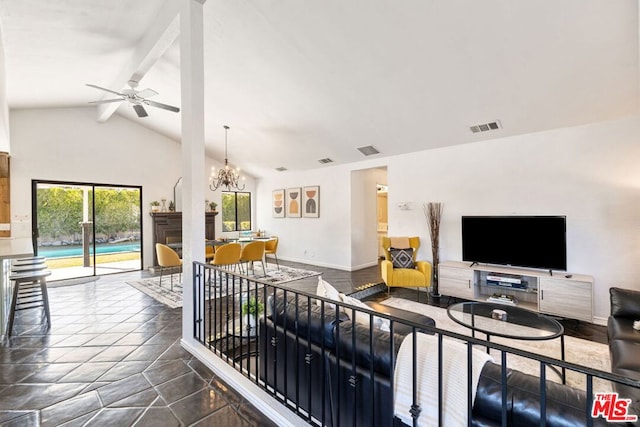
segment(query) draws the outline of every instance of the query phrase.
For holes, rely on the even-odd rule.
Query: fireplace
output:
[[[160,243],[165,244],[182,242],[182,212],[152,212],[151,214],[153,221],[153,234],[154,238],[153,245],[153,265],[157,266],[157,256],[155,248],[155,243]],[[205,238],[208,240],[215,240],[215,216],[219,213],[215,212],[207,212],[205,218]]]

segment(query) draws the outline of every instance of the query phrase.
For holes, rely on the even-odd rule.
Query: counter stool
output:
[[[11,336],[16,311],[42,307],[44,308],[47,321],[47,327],[50,328],[51,324],[49,304],[46,283],[46,277],[51,275],[51,271],[47,270],[20,272],[12,273],[8,279],[14,282],[13,298],[9,315],[9,322],[7,335]]]
[[[35,259],[31,260],[24,260],[20,261],[16,260],[11,263],[12,268],[13,267],[20,266],[34,265],[41,264],[45,264],[45,260]]]
[[[15,265],[11,267],[11,273],[22,273],[41,270],[44,270],[48,268],[46,264],[44,263],[39,263],[37,264],[19,265]]]
[[[33,260],[40,261],[45,261],[45,257],[43,256],[30,256],[32,257],[16,258],[15,261],[35,261]]]

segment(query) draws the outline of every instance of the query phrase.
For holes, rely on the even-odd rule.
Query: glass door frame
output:
[[[32,242],[34,254],[38,256],[38,240],[39,236],[38,227],[37,190],[39,184],[48,184],[54,186],[64,186],[91,187],[92,196],[90,202],[90,220],[95,226],[95,192],[96,188],[121,188],[138,190],[139,195],[140,217],[140,268],[126,271],[141,271],[144,267],[144,256],[143,252],[144,233],[142,211],[142,186],[136,185],[126,185],[97,183],[66,181],[32,179],[31,191],[32,231]],[[90,248],[91,266],[93,270],[91,277],[98,276],[97,271],[98,266],[96,262],[96,233],[94,225],[91,232],[91,244]],[[102,273],[100,276],[104,275],[122,273],[119,270],[112,273]]]

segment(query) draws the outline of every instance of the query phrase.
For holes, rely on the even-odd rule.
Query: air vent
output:
[[[286,167],[281,166],[281,167],[276,168],[276,170],[280,172],[288,170]]]
[[[365,147],[361,147],[357,148],[363,155],[368,156],[376,154],[380,153],[379,152],[375,147],[371,146],[363,146]]]
[[[319,160],[318,159],[319,163],[323,164],[332,163],[333,161],[332,159],[328,158],[324,158]]]
[[[494,122],[485,123],[472,126],[470,126],[470,131],[471,129],[472,133],[477,133],[491,131],[501,129],[501,123],[498,121],[492,121]]]

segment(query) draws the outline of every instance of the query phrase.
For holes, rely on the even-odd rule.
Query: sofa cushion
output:
[[[631,369],[640,372],[640,341],[632,341],[617,339],[609,341],[609,346],[611,358],[611,367],[614,372],[618,369]]]
[[[436,324],[435,320],[427,316],[417,313],[408,311],[374,302],[367,301],[366,305],[373,310],[408,321],[417,323],[425,327],[424,329],[420,328],[417,331],[428,334],[432,334],[435,333],[429,329],[435,328]],[[396,322],[393,323],[394,332],[403,335],[407,335],[413,332],[413,328],[411,326]]]
[[[506,374],[507,390],[506,404],[508,416],[507,425],[534,426],[540,425],[541,398],[540,391],[540,378],[507,368]],[[546,426],[555,427],[584,426],[586,420],[591,417],[586,408],[586,394],[582,391],[547,380],[546,384]],[[500,421],[502,407],[501,366],[495,363],[487,362],[482,370],[473,407],[473,416],[480,419]],[[608,425],[601,417],[593,420],[595,426]]]
[[[335,301],[340,301],[339,293],[337,289],[329,283],[323,280],[322,276],[318,276],[318,283],[316,291],[316,295],[325,298]],[[326,304],[329,306],[335,310],[335,304]],[[316,304],[321,305],[321,301],[319,299]]]
[[[336,323],[349,320],[346,314],[341,312],[337,313],[333,307],[328,304],[323,307],[312,303],[313,299],[301,296],[296,299],[294,295],[288,294],[285,300],[283,292],[278,292],[268,298],[269,313],[268,317],[278,325],[296,333],[304,338],[308,337],[310,341],[320,345],[324,343],[324,346],[330,349],[335,348],[335,343],[333,331]]]
[[[624,340],[640,342],[640,331],[633,329],[634,318],[622,317],[615,317],[609,316],[607,323],[607,333],[609,341],[619,339]]]
[[[373,327],[389,333],[390,327],[390,323],[389,319],[374,316],[371,320],[371,315],[361,311],[355,310],[355,322],[361,324],[364,326],[370,326],[373,319]],[[359,300],[341,293],[340,296],[342,302],[348,304],[355,306],[362,309],[371,310],[371,307]],[[344,307],[342,309],[353,322],[354,310]]]
[[[355,360],[356,364],[365,369],[369,369],[373,366],[374,371],[388,377],[391,373],[391,362],[395,357],[405,336],[395,333],[393,335],[393,349],[391,346],[391,333],[375,329],[370,332],[370,328],[361,324],[349,322],[343,322],[338,325],[335,332],[336,338],[336,353],[342,359],[349,361]]]
[[[389,252],[394,269],[395,268],[406,268],[411,269],[415,268],[415,265],[413,257],[413,249],[411,248],[404,249],[390,248]]]
[[[634,320],[640,320],[640,291],[611,287],[610,291],[611,315],[617,317],[631,317],[636,319]]]

